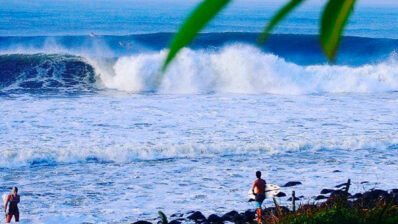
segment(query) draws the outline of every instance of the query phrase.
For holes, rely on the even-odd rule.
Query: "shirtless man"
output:
[[[19,213],[18,204],[20,201],[20,197],[18,194],[18,189],[17,187],[13,187],[12,190],[12,194],[8,195],[5,204],[5,208],[4,208],[6,215],[6,223],[10,223],[12,217],[14,216],[15,220],[15,222],[19,222]]]
[[[266,181],[262,179],[261,178],[261,172],[257,170],[256,175],[257,179],[254,182],[252,187],[252,191],[255,196],[255,201],[257,217],[256,220],[259,223],[261,223],[262,217],[262,207],[261,209],[262,204],[265,199],[265,195]]]

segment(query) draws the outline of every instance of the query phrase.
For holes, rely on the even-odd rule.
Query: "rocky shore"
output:
[[[269,207],[264,209],[264,223],[313,223],[306,221],[298,221],[304,217],[307,219],[316,218],[318,213],[322,213],[322,218],[331,212],[339,211],[342,209],[343,213],[339,214],[338,218],[343,217],[345,212],[358,215],[358,219],[363,219],[363,222],[354,222],[352,223],[398,223],[398,189],[385,190],[377,189],[372,189],[366,192],[349,194],[350,180],[348,182],[341,184],[329,189],[322,189],[319,195],[314,197],[316,200],[309,203],[297,203],[297,210],[295,201],[299,201],[300,198],[290,196],[287,200],[292,202],[292,206],[288,207],[278,205],[274,199],[274,207]],[[255,214],[255,210],[252,209],[244,211],[238,211],[232,210],[222,215],[212,214],[207,217],[199,211],[191,211],[184,213],[177,213],[166,217],[163,212],[159,211],[159,217],[152,220],[153,221],[143,220],[137,221],[132,224],[182,224],[186,223],[209,224],[236,223],[254,223]],[[301,184],[300,182],[287,182],[284,186],[293,186]],[[374,222],[371,215],[373,210],[377,213],[376,217]],[[344,223],[344,221],[328,222],[325,219],[325,223]],[[285,193],[281,192],[277,197],[286,197]],[[383,215],[387,217],[387,221],[383,221]],[[331,217],[331,221],[339,219]]]

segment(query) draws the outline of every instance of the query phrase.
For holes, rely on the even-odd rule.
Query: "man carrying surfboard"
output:
[[[255,201],[257,217],[255,220],[256,221],[260,224],[262,223],[262,207],[261,209],[262,204],[265,199],[266,180],[261,179],[261,172],[257,170],[256,175],[257,179],[254,182],[251,189],[253,194],[255,195]]]
[[[20,197],[18,194],[18,189],[17,187],[13,187],[12,190],[12,194],[8,195],[4,203],[4,207],[6,215],[6,223],[10,223],[11,220],[14,215],[15,221],[15,222],[19,222],[19,213],[18,204],[20,201]]]

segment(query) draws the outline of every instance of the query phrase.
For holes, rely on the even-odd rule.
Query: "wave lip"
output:
[[[95,81],[95,73],[93,67],[85,61],[82,57],[70,55],[54,54],[7,54],[5,55],[0,55],[0,89],[5,90],[55,90],[53,89],[77,90],[90,89]]]
[[[105,87],[135,93],[150,91],[167,94],[227,93],[296,95],[305,94],[336,93],[365,93],[398,91],[398,62],[393,58],[378,64],[369,64],[356,67],[324,64],[305,66],[296,64],[272,54],[262,52],[261,50],[251,46],[239,44],[223,47],[220,51],[184,49],[171,64],[167,72],[163,74],[159,87],[156,82],[161,64],[167,52],[165,51],[138,54],[119,58],[113,66],[111,74],[97,69],[102,83]]]
[[[113,59],[109,59],[63,54],[12,54],[0,55],[0,91],[4,92],[17,90],[27,92],[36,90],[43,91],[59,90],[66,91],[87,91],[96,90],[100,87],[134,93],[153,92],[161,94],[198,94],[221,93],[262,94],[297,95],[306,94],[339,93],[365,93],[398,91],[398,64],[394,54],[381,63],[356,66],[322,64],[314,65],[300,65],[286,60],[276,55],[268,53],[249,45],[239,44],[232,44],[219,49],[183,49],[164,74],[160,74],[160,68],[167,52],[166,50],[134,54]]]

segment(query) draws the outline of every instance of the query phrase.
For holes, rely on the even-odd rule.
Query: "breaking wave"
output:
[[[280,57],[249,45],[239,44],[232,44],[219,49],[184,49],[164,74],[159,73],[161,64],[166,54],[167,50],[137,53],[108,60],[89,56],[62,54],[6,54],[0,55],[0,88],[1,92],[18,89],[23,91],[42,90],[63,90],[72,91],[76,90],[111,89],[135,93],[152,92],[163,94],[196,94],[219,93],[272,94],[286,94],[290,95],[332,93],[365,93],[398,91],[398,64],[393,54],[383,62],[356,66],[323,64],[307,65],[300,65],[286,60]]]
[[[293,142],[282,144],[277,139],[275,143],[243,143],[225,144],[173,144],[169,145],[160,143],[156,144],[128,145],[113,145],[109,147],[90,147],[88,148],[80,146],[68,148],[46,148],[0,149],[3,156],[2,162],[0,162],[0,168],[5,168],[31,166],[53,165],[83,163],[129,163],[133,162],[157,160],[222,156],[244,155],[251,156],[260,153],[270,155],[296,153],[302,153],[335,152],[337,149],[343,152],[370,149],[374,152],[387,150],[394,151],[398,150],[398,145],[395,140],[369,141],[363,139],[359,141],[353,138],[343,141],[315,142]]]
[[[123,57],[119,58],[112,67],[112,73],[102,72],[100,66],[96,67],[104,87],[131,92],[138,92],[155,91],[160,93],[171,94],[222,93],[236,93],[259,94],[265,93],[274,94],[307,94],[330,93],[358,93],[398,91],[398,63],[392,58],[383,63],[362,65],[356,67],[331,65],[326,64],[305,66],[289,62],[275,55],[266,53],[254,47],[234,44],[223,48],[219,51],[196,50],[184,49],[165,74],[159,75],[159,69],[166,52],[146,53]],[[161,77],[159,86],[156,82]]]
[[[53,54],[9,54],[0,56],[0,90],[46,90],[63,89],[67,90],[84,89],[89,89],[95,81],[95,76],[93,67],[87,63],[84,59],[78,56]]]

